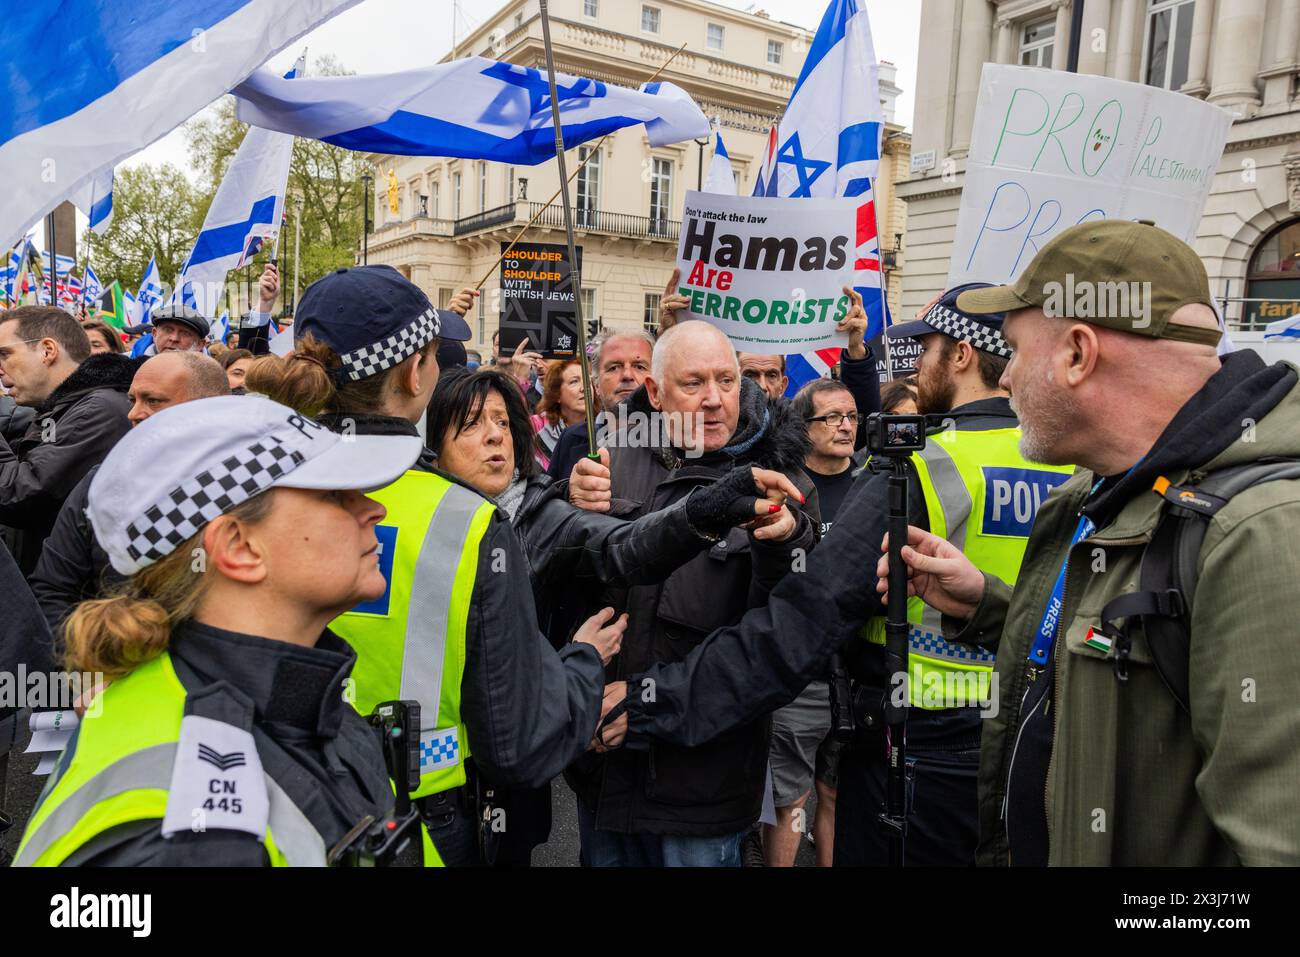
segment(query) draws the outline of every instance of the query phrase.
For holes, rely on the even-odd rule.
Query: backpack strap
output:
[[[1175,486],[1162,476],[1152,487],[1167,502],[1141,560],[1138,591],[1113,598],[1101,611],[1102,633],[1111,638],[1117,679],[1126,682],[1132,617],[1140,620],[1158,673],[1181,708],[1188,713],[1191,615],[1197,585],[1200,551],[1211,519],[1238,493],[1253,486],[1276,480],[1300,479],[1300,460],[1273,458],[1211,472],[1198,484]]]

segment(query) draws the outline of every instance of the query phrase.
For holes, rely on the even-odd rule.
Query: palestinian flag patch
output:
[[[1109,653],[1112,647],[1113,640],[1109,637],[1090,628],[1089,629],[1085,638],[1084,644],[1102,652]]]

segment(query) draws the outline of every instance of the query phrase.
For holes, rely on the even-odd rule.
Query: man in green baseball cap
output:
[[[1013,285],[966,291],[957,302],[966,314],[1007,312],[1002,332],[1014,352],[1002,380],[1023,428],[1021,450],[1031,461],[1081,466],[1039,509],[1014,591],[976,568],[946,540],[912,528],[904,554],[917,594],[942,613],[948,640],[997,648],[999,711],[983,725],[980,775],[980,862],[988,864],[1300,864],[1300,816],[1294,813],[1295,783],[1300,777],[1300,657],[1295,654],[1295,622],[1300,621],[1299,466],[1274,460],[1300,460],[1300,376],[1290,362],[1266,366],[1254,351],[1216,355],[1220,332],[1204,267],[1191,247],[1149,222],[1098,220],[1070,227],[1045,244]]]

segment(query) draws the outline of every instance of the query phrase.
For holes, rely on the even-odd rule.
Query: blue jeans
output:
[[[595,816],[578,801],[578,814],[581,845],[584,861],[590,867],[739,867],[741,862],[740,848],[743,832],[721,836],[696,837],[690,836],[624,833],[595,829]]]

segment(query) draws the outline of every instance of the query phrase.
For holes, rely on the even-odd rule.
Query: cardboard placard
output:
[[[500,269],[501,306],[500,325],[500,347],[508,356],[525,337],[529,340],[524,350],[540,352],[546,359],[570,358],[576,355],[578,341],[574,292],[567,244],[517,243],[502,261]],[[582,267],[582,246],[576,248],[578,273]],[[502,252],[510,245],[502,242]]]
[[[1151,221],[1188,243],[1195,235],[1232,120],[1225,110],[1185,95],[1130,82],[1039,68],[984,64],[946,288],[973,281],[1012,283],[1041,247],[1060,231],[1085,220],[1106,218]]]
[[[836,324],[852,306],[842,287],[874,285],[875,278],[854,270],[857,262],[857,222],[859,199],[782,199],[687,192],[678,255],[681,280],[677,290],[692,301],[680,319],[704,319],[726,333],[737,350],[762,354],[789,354],[847,345],[847,335],[836,332]]]

